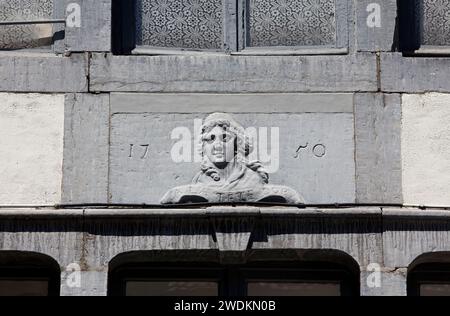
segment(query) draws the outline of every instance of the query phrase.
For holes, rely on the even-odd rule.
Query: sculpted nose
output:
[[[221,142],[217,139],[215,141],[214,139],[213,148],[216,149],[221,149],[223,147]]]

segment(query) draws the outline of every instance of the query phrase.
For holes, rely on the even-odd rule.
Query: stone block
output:
[[[386,92],[421,93],[426,92],[450,92],[450,76],[448,70],[450,66],[450,58],[428,57],[404,57],[398,53],[381,53],[381,91]]]
[[[88,90],[87,74],[88,70],[88,66],[87,57],[83,54],[74,54],[69,57],[63,57],[49,54],[37,55],[29,53],[29,55],[23,54],[9,55],[0,55],[0,91],[11,92],[38,92],[42,93],[51,92],[83,92]]]
[[[381,1],[365,0],[356,1],[357,25],[356,23],[357,43],[357,47],[358,51],[369,51],[373,52],[378,51],[392,51],[395,42],[397,13],[397,0],[385,0]]]
[[[402,175],[401,152],[401,97],[397,94],[355,94],[356,166],[357,198],[357,203],[402,204]]]
[[[354,127],[353,116],[352,94],[314,95],[298,94],[229,95],[189,94],[179,95],[143,94],[112,94],[111,99],[112,114],[111,123],[110,194],[112,203],[157,204],[168,190],[178,186],[190,184],[195,176],[200,170],[201,157],[197,156],[199,139],[197,133],[202,122],[209,113],[219,111],[231,111],[234,119],[245,128],[254,127],[258,146],[254,150],[255,158],[261,160],[269,171],[270,183],[291,187],[303,196],[306,203],[354,203],[355,199]],[[182,132],[185,142],[180,142],[178,132]],[[183,150],[178,150],[179,144],[186,144]]]
[[[53,205],[61,202],[61,191],[64,121],[64,95],[26,94],[0,93],[0,178],[1,182],[0,191],[0,204],[5,205]]]
[[[332,92],[377,91],[377,70],[375,54],[363,53],[357,55],[335,56],[266,56],[262,57],[213,55],[169,56],[116,56],[101,54],[93,54],[90,71],[91,91],[138,92],[288,92]]]
[[[87,51],[108,52],[111,50],[111,28],[112,24],[111,15],[111,0],[62,0],[66,4],[61,9],[67,12],[61,12],[60,16],[67,16],[68,14],[76,17],[79,11],[80,23],[74,23],[70,25],[66,25],[65,31],[64,46],[59,48],[71,52],[83,52]]]
[[[109,146],[109,95],[101,94],[97,95],[89,94],[66,94],[65,122],[64,162],[63,167],[62,200],[63,204],[89,204],[101,203],[106,204],[108,201],[108,168]]]
[[[449,124],[450,118],[450,94],[442,94],[432,93],[420,95],[403,95],[402,114],[402,170],[404,203],[408,205],[450,206],[450,128]]]

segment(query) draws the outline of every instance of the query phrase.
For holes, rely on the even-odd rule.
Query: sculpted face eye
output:
[[[229,139],[230,138],[227,134],[223,134],[222,137],[223,142],[227,142]]]
[[[211,144],[214,143],[215,140],[217,140],[223,143],[226,143],[232,140],[233,138],[233,136],[232,135],[225,132],[225,133],[214,134],[210,134],[205,137],[204,139],[207,143]]]
[[[209,135],[206,137],[206,141],[209,143],[213,143],[216,138],[216,135]]]

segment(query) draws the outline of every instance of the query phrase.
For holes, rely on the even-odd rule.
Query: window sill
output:
[[[137,47],[132,51],[132,55],[145,55],[149,56],[164,55],[192,55],[199,56],[205,55],[209,56],[214,55],[219,55],[221,56],[226,55],[230,55],[225,52],[217,51],[199,50],[177,49],[160,48],[142,47]]]
[[[247,48],[241,51],[233,52],[207,51],[184,50],[178,49],[162,49],[142,47],[141,48],[137,48],[132,51],[132,55],[144,55],[148,56],[167,55],[181,55],[204,56],[281,56],[300,56],[323,55],[345,55],[349,53],[349,48],[300,48],[296,49],[286,48]]]
[[[410,53],[411,56],[450,56],[450,46],[423,46],[420,48]]]
[[[349,48],[320,48],[300,48],[296,49],[288,48],[247,48],[241,51],[237,52],[232,52],[231,55],[242,56],[297,56],[320,55],[345,55],[349,53]]]
[[[7,57],[13,56],[26,57],[48,57],[59,56],[55,52],[51,50],[47,50],[43,49],[44,50],[30,49],[21,49],[19,50],[0,50],[0,57],[6,56]]]

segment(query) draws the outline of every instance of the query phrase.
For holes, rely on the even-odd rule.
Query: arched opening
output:
[[[0,251],[0,296],[58,296],[60,292],[60,268],[57,262],[52,258],[43,254],[29,252],[11,251]]]
[[[422,254],[412,262],[408,268],[407,283],[407,291],[409,296],[450,296],[450,252],[438,252],[434,253],[430,253]]]
[[[108,295],[117,296],[355,296],[359,295],[359,288],[360,272],[358,264],[348,255],[342,252],[332,250],[252,251],[245,253],[245,262],[237,264],[225,264],[220,262],[218,251],[145,251],[120,254],[111,261],[109,266],[108,289]]]

